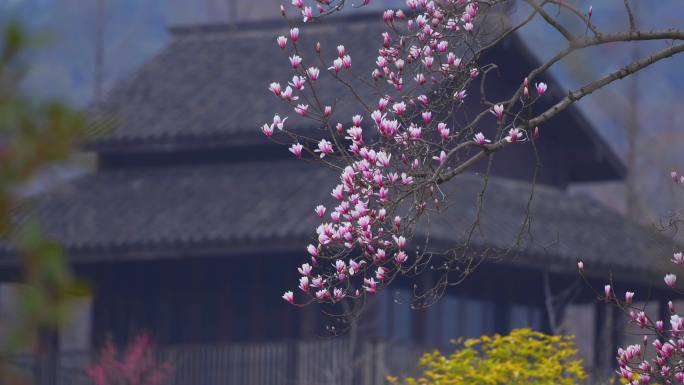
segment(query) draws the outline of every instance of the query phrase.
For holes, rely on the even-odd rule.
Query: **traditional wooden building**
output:
[[[624,165],[577,108],[572,107],[542,129],[538,145],[543,163],[532,206],[532,229],[514,256],[486,263],[460,285],[449,289],[442,299],[429,308],[414,311],[396,297],[408,296],[410,285],[401,283],[377,296],[353,337],[322,338],[328,320],[313,306],[305,310],[293,308],[280,298],[283,291],[296,285],[296,267],[306,259],[305,251],[317,222],[311,208],[327,199],[338,175],[292,158],[286,148],[269,143],[257,128],[271,118],[279,103],[266,90],[269,81],[289,79],[285,62],[273,63],[279,52],[272,37],[285,30],[280,22],[174,28],[170,44],[112,91],[96,112],[113,120],[111,129],[82,147],[98,155],[98,171],[62,184],[36,198],[33,210],[48,234],[62,245],[76,274],[92,284],[92,296],[60,343],[63,372],[74,373],[84,362],[67,359],[77,351],[93,351],[109,338],[122,343],[137,333],[150,332],[162,351],[175,353],[179,384],[238,384],[379,383],[387,371],[396,373],[415,361],[416,347],[445,346],[451,338],[502,332],[521,326],[551,332],[551,320],[564,331],[577,334],[589,367],[611,366],[615,340],[611,310],[596,302],[594,293],[579,279],[575,263],[582,258],[597,286],[607,280],[610,271],[619,288],[647,288],[655,301],[662,297],[661,287],[649,286],[660,273],[659,263],[671,250],[646,230],[588,197],[567,191],[572,183],[619,180],[624,176]],[[495,164],[475,247],[509,247],[517,235],[527,206],[533,159],[528,147],[520,146],[501,153]],[[344,43],[356,63],[373,63],[383,26],[376,15],[332,19],[305,29],[302,45],[319,41],[331,55],[338,41]],[[439,246],[462,238],[472,221],[482,180],[473,173],[449,182],[451,208],[430,225],[431,242]],[[492,82],[492,93],[503,93],[517,86],[537,61],[520,39],[513,35],[491,53],[487,60],[501,64],[498,79]],[[1,257],[3,282],[17,280],[16,258],[8,252]],[[549,103],[561,96],[561,88],[549,77]],[[340,104],[341,117],[353,115]],[[572,294],[562,302],[560,294]]]

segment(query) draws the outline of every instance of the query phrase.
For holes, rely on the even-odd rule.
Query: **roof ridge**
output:
[[[173,37],[185,36],[192,34],[200,34],[228,32],[253,31],[262,31],[287,27],[282,18],[271,18],[273,19],[249,20],[238,22],[229,22],[207,23],[194,24],[170,26],[169,31]],[[344,24],[360,22],[366,22],[381,16],[381,13],[377,11],[365,11],[360,13],[335,16],[326,18],[325,21],[317,23],[318,25]],[[301,25],[301,22],[297,22],[296,25]],[[315,25],[316,23],[309,23]]]

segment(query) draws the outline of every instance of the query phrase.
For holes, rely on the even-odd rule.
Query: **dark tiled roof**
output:
[[[187,166],[171,168],[142,168],[104,172],[83,177],[37,199],[33,207],[46,231],[68,249],[71,257],[81,261],[98,261],[107,259],[184,257],[204,253],[241,256],[248,252],[303,252],[318,222],[313,210],[314,205],[332,200],[329,193],[337,182],[334,172],[319,167],[292,161],[285,162]],[[654,270],[654,260],[664,260],[671,250],[671,246],[585,196],[572,195],[554,188],[537,186],[533,202],[532,243],[526,235],[522,255],[535,256],[535,261],[565,269],[574,269],[576,259],[583,258],[587,263],[631,271]],[[474,244],[481,247],[510,247],[519,230],[529,195],[530,184],[491,177],[480,228],[474,238]],[[432,216],[429,227],[431,242],[440,247],[462,239],[472,223],[482,180],[474,175],[464,175],[445,185],[450,199],[449,207],[442,216]]]
[[[123,145],[157,144],[167,142],[214,142],[220,139],[233,146],[247,143],[264,142],[258,128],[264,123],[272,121],[274,112],[279,111],[290,116],[290,124],[312,125],[311,120],[299,119],[289,108],[268,91],[269,82],[278,81],[284,88],[293,76],[286,53],[277,47],[275,39],[280,34],[290,36],[283,21],[235,28],[222,27],[188,28],[176,33],[170,44],[144,66],[130,79],[118,85],[99,106],[92,108],[94,115],[105,119],[108,132],[97,140],[95,148]],[[372,23],[367,15],[360,17],[361,22],[344,23],[338,20],[328,23],[318,23],[302,30],[298,44],[303,51],[304,64],[316,66],[324,73],[337,56],[336,45],[343,43],[352,57],[352,74],[370,79],[370,66],[375,62],[384,26],[374,14]],[[341,85],[323,73],[318,83],[319,98],[325,103],[335,103],[335,114],[348,120],[358,111],[357,104],[348,93],[340,92]],[[370,87],[361,87],[360,95],[367,101],[376,102],[378,98]],[[316,57],[312,49],[317,41],[321,42],[324,65]],[[358,85],[358,80],[345,79]]]
[[[171,43],[129,79],[119,84],[101,104],[92,108],[93,116],[104,118],[106,133],[89,142],[89,146],[103,153],[162,152],[182,148],[230,147],[265,144],[265,140],[259,131],[261,125],[272,120],[274,111],[289,116],[289,126],[297,126],[300,130],[312,125],[312,120],[301,119],[267,90],[270,81],[277,81],[284,85],[292,78],[286,55],[275,45],[275,36],[288,33],[284,22],[279,20],[235,27],[223,26],[190,27],[175,31]],[[323,72],[336,56],[336,45],[343,42],[353,59],[353,75],[369,81],[371,68],[362,66],[373,66],[385,27],[378,14],[342,18],[332,18],[302,28],[300,46],[305,51],[304,60],[316,58],[311,53],[316,40],[321,42],[325,64],[315,61],[304,64],[318,66]],[[578,109],[573,106],[552,122],[552,129],[545,130],[541,140],[560,147],[558,151],[574,147],[581,148],[584,155],[571,163],[569,181],[616,179],[623,175],[623,166],[610,148],[594,131]],[[538,62],[517,36],[513,35],[496,48],[486,60],[505,65],[504,78],[492,84],[507,96],[509,89],[517,86],[530,69],[538,66]],[[326,104],[335,102],[335,118],[345,122],[360,111],[356,100],[337,82],[323,74],[317,83],[320,97]],[[360,98],[374,105],[379,97],[374,89],[361,85],[358,80],[349,80],[358,86]],[[542,104],[548,107],[552,101],[564,96],[552,78],[547,78],[551,88]],[[477,100],[477,90],[473,89],[473,101]],[[512,54],[518,59],[510,63]]]

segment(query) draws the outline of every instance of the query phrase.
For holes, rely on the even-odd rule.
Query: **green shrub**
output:
[[[485,336],[475,339],[461,340],[455,341],[456,350],[448,357],[437,351],[426,353],[419,361],[423,373],[418,377],[408,377],[401,380],[395,377],[388,377],[389,382],[393,384],[420,385],[570,385],[580,383],[586,376],[581,360],[577,358],[577,352],[572,336],[552,336],[526,329],[516,329],[506,336],[496,335],[492,337]]]

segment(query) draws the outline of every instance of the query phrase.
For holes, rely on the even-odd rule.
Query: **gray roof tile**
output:
[[[153,167],[111,171],[85,176],[37,199],[32,207],[49,235],[65,246],[73,258],[86,261],[98,261],[130,252],[133,258],[140,258],[147,252],[167,253],[188,250],[195,252],[218,248],[220,254],[234,254],[234,250],[250,249],[255,252],[271,249],[286,252],[304,250],[318,223],[312,208],[319,203],[332,203],[329,193],[337,182],[337,176],[332,171],[294,161],[187,166],[170,168]],[[633,271],[661,269],[654,261],[664,260],[671,251],[671,244],[658,235],[635,225],[586,196],[574,195],[551,187],[537,186],[532,206],[532,238],[525,235],[521,253],[574,270],[574,261],[581,257],[588,263]],[[473,239],[473,245],[480,247],[506,248],[512,245],[520,228],[528,199],[531,184],[491,177],[480,228]],[[420,236],[430,233],[431,242],[440,248],[463,240],[472,223],[482,180],[476,175],[463,175],[444,185],[450,199],[443,214],[431,216],[429,226],[424,226]]]
[[[261,141],[258,128],[264,123],[272,121],[273,113],[279,109],[291,116],[291,123],[297,122],[297,116],[268,92],[269,82],[278,81],[285,87],[292,76],[287,55],[276,46],[275,36],[288,33],[282,22],[279,28],[261,27],[242,28],[192,29],[176,34],[171,43],[145,65],[131,78],[115,87],[104,102],[92,109],[93,115],[107,122],[108,133],[98,139],[98,145],[137,142],[187,140],[205,140],[230,139],[230,143]],[[305,51],[304,59],[316,60],[312,49],[317,40],[322,44],[322,55],[328,67],[336,55],[336,45],[344,43],[353,59],[352,74],[370,78],[371,67],[361,68],[362,64],[373,65],[381,41],[380,34],[384,29],[382,22],[335,22],[331,25],[322,23],[310,27],[302,32],[299,43]],[[355,103],[350,103],[351,94],[340,99],[340,85],[330,87],[333,81],[329,76],[321,76],[319,91],[320,98],[330,103],[336,101],[336,114],[348,120],[357,112]],[[378,99],[370,87],[363,87],[361,94],[368,101]],[[325,71],[323,65],[317,60],[306,65],[314,65]],[[302,119],[299,123],[309,125],[311,121]]]

